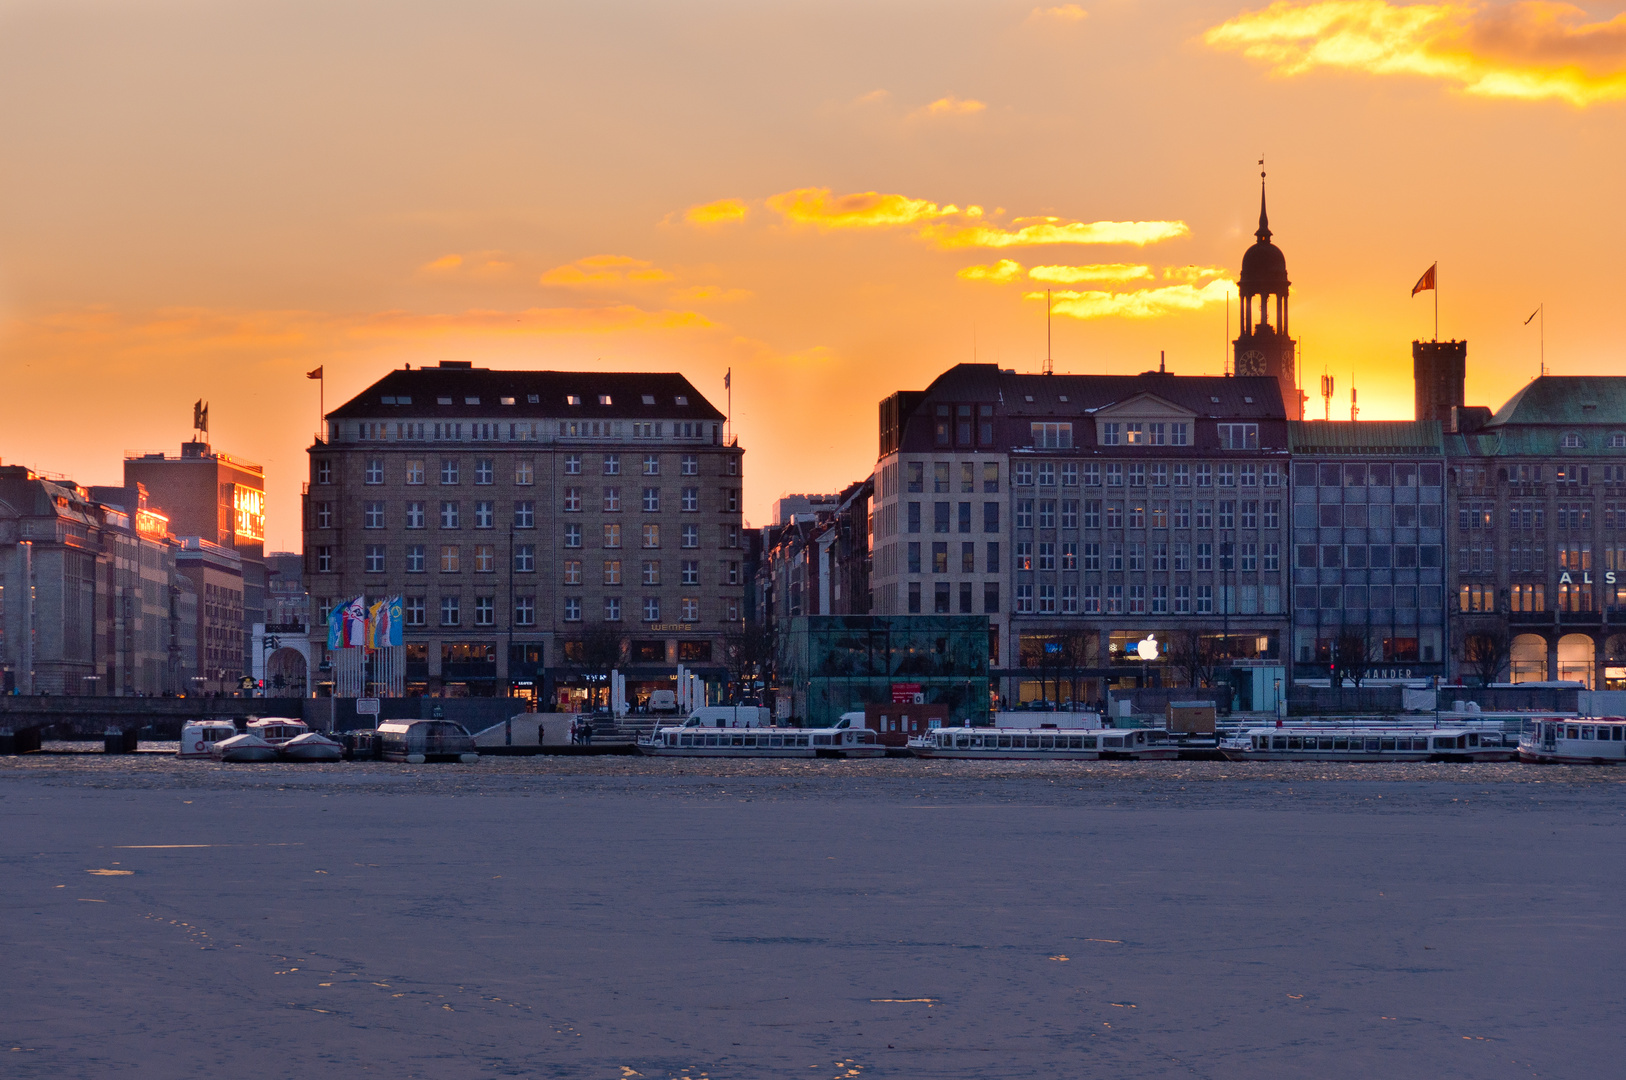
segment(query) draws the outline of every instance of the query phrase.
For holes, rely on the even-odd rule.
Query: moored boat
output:
[[[181,758],[204,759],[212,757],[212,748],[217,743],[234,737],[238,734],[234,724],[228,720],[205,720],[187,721],[182,729],[177,756]]]
[[[246,725],[247,731],[257,735],[274,747],[279,747],[309,732],[309,726],[299,719],[280,717],[265,717],[248,721]]]
[[[418,764],[428,761],[455,761],[474,764],[479,757],[472,737],[462,725],[446,720],[389,720],[378,725],[376,735],[383,760]]]
[[[1231,761],[1397,762],[1442,761],[1455,762],[1491,762],[1512,760],[1518,755],[1517,736],[1486,728],[1446,727],[1432,728],[1391,725],[1366,726],[1301,724],[1288,727],[1257,727],[1244,729],[1219,742],[1220,752]]]
[[[771,727],[727,728],[703,727],[696,724],[659,728],[637,744],[639,752],[650,756],[779,758],[794,757],[867,758],[885,756],[886,747],[878,742],[874,731],[864,728],[777,728]]]
[[[1168,730],[1151,728],[1079,730],[1051,728],[1023,729],[976,727],[934,728],[908,741],[908,748],[920,757],[1002,760],[1172,760],[1178,757],[1179,747],[1170,741]]]
[[[245,733],[211,744],[211,755],[215,760],[238,763],[253,762],[266,762],[276,760],[278,750],[258,735],[251,733]]]
[[[1626,718],[1617,717],[1597,718],[1568,717],[1564,718],[1544,717],[1535,721],[1520,741],[1518,750],[1520,759],[1526,762],[1584,764],[1620,764],[1626,761]]]
[[[277,748],[279,757],[284,760],[303,762],[321,762],[340,761],[343,756],[343,748],[342,744],[317,732],[308,731],[283,743]]]

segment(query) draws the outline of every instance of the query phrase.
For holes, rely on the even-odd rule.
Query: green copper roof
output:
[[[1442,451],[1442,430],[1439,421],[1294,421],[1289,423],[1289,445],[1292,452],[1300,454],[1356,454],[1439,455]]]
[[[1626,427],[1626,376],[1545,376],[1532,380],[1501,407],[1490,420],[1490,426],[1513,424],[1616,424]]]

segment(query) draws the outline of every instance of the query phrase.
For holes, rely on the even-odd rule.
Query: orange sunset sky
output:
[[[761,525],[781,493],[836,490],[873,467],[877,399],[973,358],[1035,372],[1046,352],[1044,288],[1053,288],[1056,370],[1125,373],[1155,367],[1161,349],[1177,373],[1220,373],[1225,358],[1226,298],[1257,219],[1259,157],[1269,168],[1271,224],[1288,260],[1305,379],[1338,378],[1334,415],[1347,417],[1352,372],[1366,419],[1411,417],[1410,339],[1432,335],[1432,298],[1408,296],[1421,271],[1440,261],[1440,336],[1469,339],[1468,400],[1496,406],[1537,372],[1538,332],[1523,320],[1545,302],[1547,364],[1555,373],[1624,372],[1620,261],[1626,248],[1626,4],[1333,2],[1273,4],[1124,0],[1058,5],[994,2],[613,3],[134,0],[14,0],[0,5],[0,459],[92,483],[117,482],[127,448],[178,448],[197,398],[210,400],[213,444],[268,467],[270,548],[300,548],[298,496],[317,415],[317,387],[303,373],[325,365],[330,408],[397,366],[457,358],[500,367],[680,370],[721,407],[723,371],[733,368],[735,428],[747,452],[747,519]]]

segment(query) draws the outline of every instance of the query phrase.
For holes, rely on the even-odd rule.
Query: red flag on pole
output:
[[[1436,290],[1436,283],[1437,263],[1435,263],[1420,277],[1411,292],[1412,297],[1421,291]]]
[[[307,379],[318,380],[323,379],[323,367],[321,366],[307,373]]]

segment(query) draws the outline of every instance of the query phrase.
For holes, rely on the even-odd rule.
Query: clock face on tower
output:
[[[1263,374],[1265,369],[1265,354],[1255,348],[1241,352],[1238,357],[1237,374]]]

